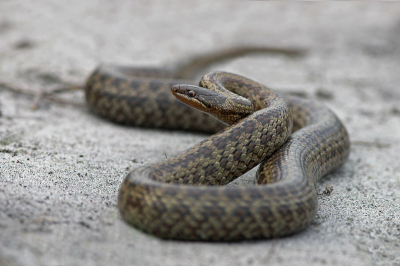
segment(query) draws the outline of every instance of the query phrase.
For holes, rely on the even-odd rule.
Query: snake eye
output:
[[[187,92],[187,95],[190,97],[194,97],[196,95],[194,91],[191,90]]]

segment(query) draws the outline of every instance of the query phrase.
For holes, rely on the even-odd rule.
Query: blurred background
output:
[[[283,77],[279,80],[281,84],[290,84],[289,78],[295,78],[298,85],[305,82],[299,78],[309,65],[314,73],[307,73],[309,78],[319,76],[321,82],[330,82],[338,76],[341,69],[355,73],[359,79],[366,79],[361,75],[371,68],[375,69],[375,77],[385,82],[389,82],[389,72],[377,58],[388,57],[398,54],[400,23],[398,4],[393,2],[379,3],[293,3],[238,2],[220,1],[218,3],[190,1],[173,1],[165,2],[91,0],[87,1],[2,1],[0,28],[1,36],[1,79],[17,77],[22,78],[34,78],[36,72],[52,74],[64,80],[82,81],[92,69],[101,62],[140,65],[159,65],[185,58],[189,56],[219,49],[249,45],[304,49],[312,56],[318,53],[318,57],[303,61],[304,67],[293,72],[295,62],[288,65]],[[276,82],[276,74],[250,67],[249,72],[258,77],[269,76],[269,83]],[[276,69],[279,60],[263,62],[271,71]],[[337,58],[337,51],[345,51]],[[341,66],[333,70],[335,64]]]
[[[399,150],[400,144],[400,4],[396,2],[336,2],[184,1],[69,0],[65,1],[37,0],[33,1],[3,0],[0,6],[0,201],[0,265],[235,265],[264,265],[268,263],[287,265],[400,265],[400,201]],[[163,66],[205,53],[243,46],[269,47],[283,51],[244,56],[210,66],[204,70],[224,70],[247,76],[279,91],[294,93],[324,102],[337,114],[347,127],[352,141],[352,152],[349,160],[342,169],[326,178],[317,186],[320,205],[315,222],[305,232],[288,238],[230,245],[224,244],[201,244],[163,241],[144,235],[121,222],[116,206],[116,194],[122,178],[136,166],[176,154],[205,137],[200,135],[175,132],[149,131],[118,126],[96,117],[86,108],[82,90],[60,94],[61,103],[42,96],[59,85],[82,84],[99,63],[108,63],[139,66]],[[322,193],[328,185],[334,188],[333,195],[327,196]],[[298,51],[299,56],[292,56],[286,51]]]

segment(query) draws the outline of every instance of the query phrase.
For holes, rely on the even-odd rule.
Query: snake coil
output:
[[[223,72],[211,72],[203,77],[199,86],[179,85],[188,81],[174,80],[180,73],[169,70],[120,67],[106,65],[98,68],[88,79],[85,90],[87,102],[94,112],[117,122],[131,125],[158,128],[193,130],[208,132],[218,132],[175,157],[156,163],[139,167],[127,175],[120,188],[118,198],[118,206],[123,218],[128,222],[144,232],[168,239],[219,241],[230,241],[276,237],[291,234],[307,227],[316,215],[317,197],[314,185],[321,177],[344,163],[349,155],[350,144],[348,135],[343,125],[335,115],[323,105],[315,101],[288,96],[283,99],[267,87],[241,76]],[[220,186],[230,182],[260,163],[256,178],[256,186]],[[177,101],[174,96],[187,104],[206,112],[231,125],[227,127],[211,117]],[[291,135],[293,114],[293,131]]]

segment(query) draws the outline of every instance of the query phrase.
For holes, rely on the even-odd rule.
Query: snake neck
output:
[[[206,113],[227,124],[231,125],[253,113],[274,104],[279,99],[273,91],[262,85],[251,80],[238,75],[224,72],[210,72],[203,76],[199,84],[201,87],[190,85],[176,85],[171,88],[173,95],[182,102],[194,108]]]
[[[166,182],[174,182],[190,184],[205,184],[209,185],[226,184],[243,174],[257,165],[265,158],[269,156],[285,142],[292,132],[292,118],[291,111],[284,100],[267,88],[246,78],[232,74],[220,72],[211,72],[203,78],[201,84],[211,91],[227,97],[236,93],[243,97],[252,99],[247,101],[252,104],[252,108],[259,108],[255,112],[249,115],[244,119],[236,119],[237,123],[201,142],[178,156],[152,166],[152,170],[148,177],[154,180]],[[224,118],[226,122],[233,115],[227,115],[228,118]],[[224,79],[227,75],[230,79]],[[188,85],[183,85],[186,89]]]

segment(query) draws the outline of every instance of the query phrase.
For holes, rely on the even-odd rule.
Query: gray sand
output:
[[[0,265],[286,265],[400,265],[400,51],[400,4],[393,2],[278,3],[264,2],[221,2],[167,1],[163,2],[87,0],[52,1],[48,0],[22,1],[0,1],[0,81],[38,94],[62,83],[82,84],[93,69],[101,62],[136,65],[157,66],[196,54],[241,45],[257,45],[303,49],[307,51],[306,56],[295,58],[274,54],[262,54],[242,57],[209,67],[245,75],[282,92],[295,92],[324,102],[340,117],[348,129],[352,140],[351,156],[345,165],[316,184],[319,200],[318,214],[311,226],[301,233],[280,239],[234,243],[193,243],[160,240],[142,233],[124,223],[117,210],[116,197],[119,185],[126,174],[136,167],[175,155],[206,137],[200,134],[123,127],[97,117],[84,106],[83,91],[61,93],[55,96],[78,103],[80,107],[44,100],[37,102],[37,110],[31,110],[36,98],[0,88]],[[251,184],[254,171],[233,184]],[[330,196],[323,193],[328,185],[333,189]]]

